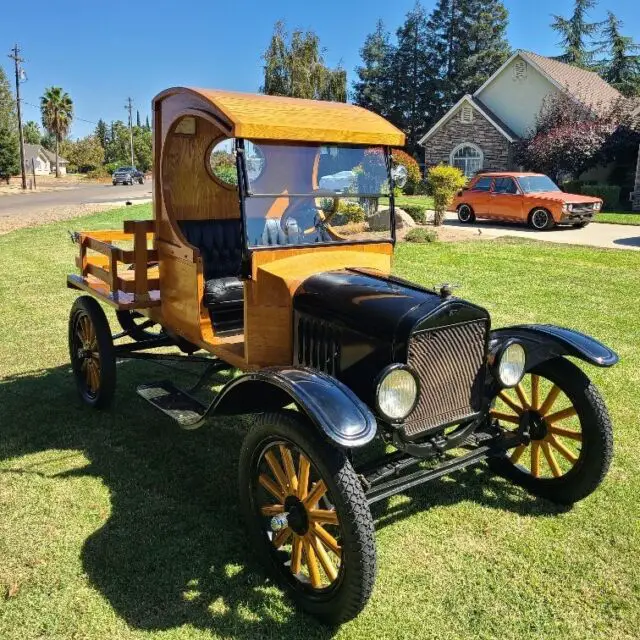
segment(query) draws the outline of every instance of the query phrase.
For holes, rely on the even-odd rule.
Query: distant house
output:
[[[427,166],[443,162],[459,167],[468,177],[484,167],[499,170],[514,169],[513,143],[531,129],[546,97],[563,91],[589,109],[597,111],[609,108],[623,96],[597,74],[528,51],[518,50],[472,95],[465,95],[418,141],[425,149],[425,162]]]
[[[55,153],[48,150],[41,145],[29,144],[24,144],[25,156],[25,161],[27,174],[31,174],[35,171],[35,175],[49,175],[55,172]],[[67,172],[68,161],[62,157],[58,157],[60,175],[65,175]]]

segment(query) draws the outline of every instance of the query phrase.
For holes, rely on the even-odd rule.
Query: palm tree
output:
[[[73,103],[69,95],[63,91],[61,87],[49,87],[45,91],[40,100],[43,127],[55,138],[56,170],[56,177],[59,177],[59,143],[67,134],[69,130],[73,116]]]

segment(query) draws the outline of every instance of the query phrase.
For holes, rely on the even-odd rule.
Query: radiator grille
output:
[[[298,364],[315,368],[335,376],[339,373],[340,351],[340,333],[334,326],[322,321],[300,315],[295,328],[295,340]]]
[[[412,337],[409,345],[408,364],[418,373],[420,381],[420,397],[416,406],[405,422],[404,430],[407,435],[414,436],[435,427],[461,420],[480,411],[485,371],[485,344],[487,325],[485,319],[436,329],[417,334]]]

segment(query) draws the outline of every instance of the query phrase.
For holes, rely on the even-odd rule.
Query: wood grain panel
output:
[[[213,178],[207,169],[209,150],[215,141],[225,139],[219,128],[203,118],[197,118],[196,136],[177,135],[170,133],[165,143],[162,168],[162,184],[164,200],[168,211],[174,220],[186,220],[239,218],[240,214],[237,189],[224,186]]]

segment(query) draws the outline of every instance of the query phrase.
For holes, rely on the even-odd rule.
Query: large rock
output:
[[[371,231],[382,231],[389,230],[389,221],[390,213],[389,208],[381,209],[367,219]],[[407,229],[415,227],[416,223],[408,213],[399,207],[395,207],[396,229]]]

